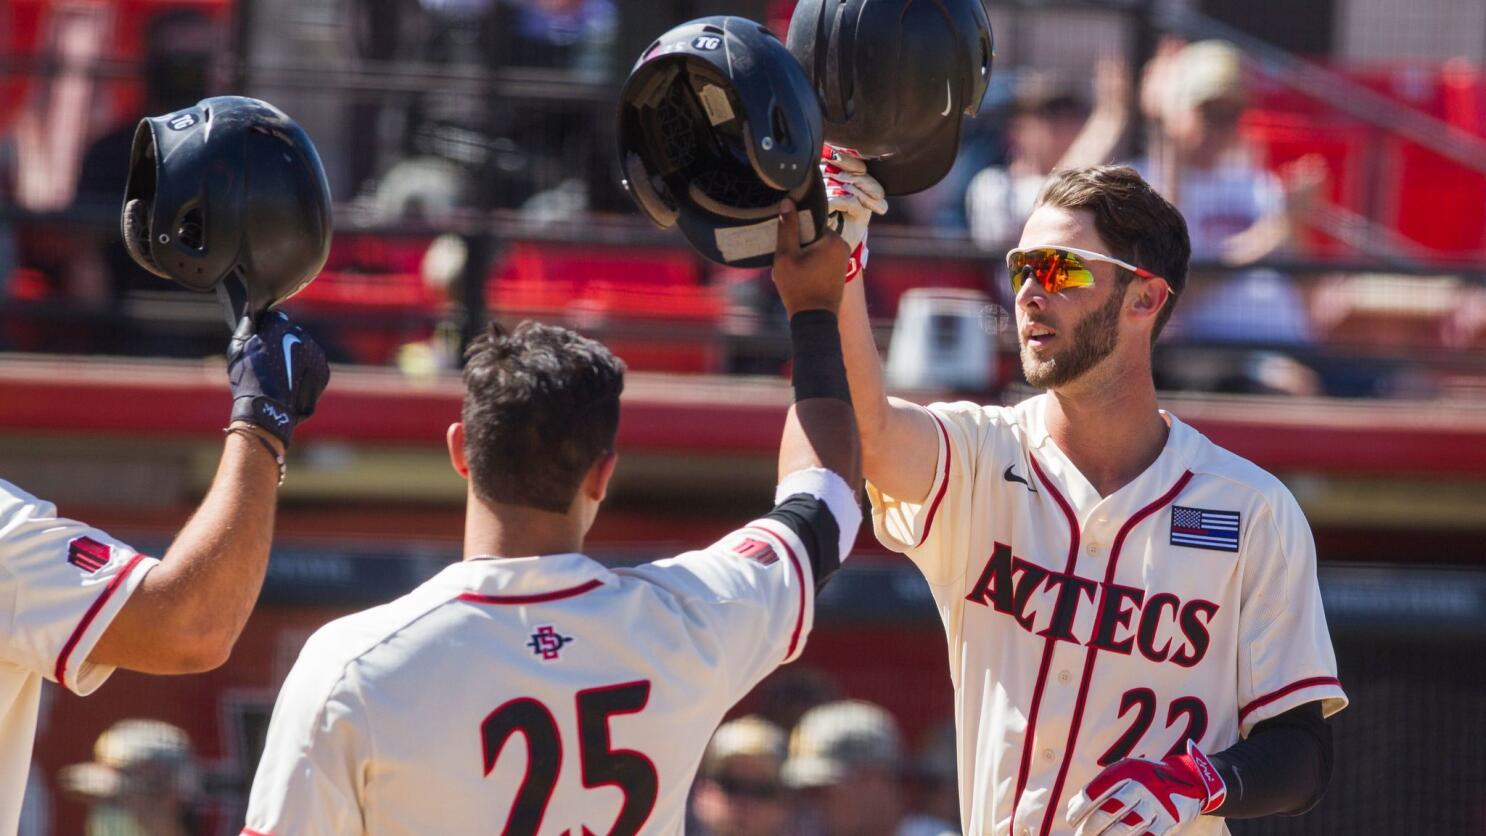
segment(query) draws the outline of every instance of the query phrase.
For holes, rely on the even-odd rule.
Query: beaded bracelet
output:
[[[284,455],[280,453],[263,437],[259,433],[248,427],[242,426],[230,426],[224,428],[224,434],[230,435],[236,433],[252,438],[260,444],[263,448],[275,461],[279,469],[278,486],[283,486],[286,475],[286,461]]]

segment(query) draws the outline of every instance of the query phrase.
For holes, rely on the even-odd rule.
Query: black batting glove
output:
[[[249,315],[240,319],[228,347],[228,374],[234,398],[230,420],[249,422],[271,433],[288,446],[295,426],[314,412],[315,404],[328,383],[330,372],[323,351],[305,331],[281,311],[272,310],[263,314],[256,323]]]

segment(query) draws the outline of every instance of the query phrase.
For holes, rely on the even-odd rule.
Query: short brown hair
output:
[[[476,495],[487,501],[527,506],[558,513],[567,513],[585,475],[598,459],[615,449],[625,365],[602,345],[563,328],[525,321],[509,335],[496,323],[468,346],[464,376],[466,390],[462,410],[469,475]]]
[[[1191,250],[1186,222],[1180,212],[1144,180],[1136,170],[1128,166],[1102,165],[1058,171],[1051,175],[1036,204],[1071,210],[1087,210],[1092,213],[1097,233],[1110,250],[1109,254],[1150,271],[1167,280],[1172,292],[1170,300],[1158,315],[1152,335],[1153,342],[1169,319],[1185,287]],[[1120,269],[1121,289],[1133,279],[1133,273]]]

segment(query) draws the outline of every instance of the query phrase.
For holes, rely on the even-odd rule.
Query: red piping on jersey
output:
[[[1071,720],[1069,735],[1058,774],[1054,784],[1041,831],[1042,836],[1050,834],[1054,814],[1059,807],[1059,802],[1076,743],[1092,677],[1098,650],[1091,646],[1086,650],[1086,659],[1079,690]],[[1108,595],[1108,587],[1114,580],[1118,562],[1126,537],[1135,526],[1173,501],[1193,477],[1193,473],[1189,470],[1184,472],[1174,485],[1159,498],[1138,511],[1124,523],[1118,532],[1112,547],[1104,579],[1103,591],[1096,611],[1095,636],[1098,631],[1097,614],[1103,611],[1103,598]]]
[[[920,540],[916,545],[922,545],[927,540],[938,509],[947,491],[952,454],[952,449],[946,428],[942,420],[933,412],[928,413],[934,419],[939,429],[945,445],[945,458],[940,487],[930,505]]]
[[[782,545],[792,565],[797,579],[798,593],[798,600],[797,619],[784,660],[788,660],[796,651],[803,628],[804,616],[806,603],[805,592],[805,580],[802,566],[798,558],[785,537],[781,534],[765,527],[768,521],[760,520],[750,527],[757,529],[776,540]]]
[[[1028,780],[1038,713],[1056,641],[1055,637],[1047,636],[1037,676],[1027,722],[1015,793],[1013,797],[1011,816],[1011,833],[1015,833],[1016,810]],[[1067,519],[1070,535],[1069,549],[1065,574],[1071,574],[1075,568],[1081,533],[1072,507],[1043,472],[1034,456],[1028,455],[1034,474],[1047,490]]]
[[[65,643],[56,662],[55,677],[59,685],[67,688],[66,673],[70,656],[98,613],[143,558],[143,554],[136,554],[119,573],[112,578],[102,592],[90,606]]]
[[[457,599],[468,602],[503,605],[518,605],[550,602],[576,596],[592,590],[602,585],[602,580],[594,579],[580,585],[552,592],[527,595],[494,596],[468,592],[460,594]]]
[[[245,828],[241,832],[240,836],[273,836],[268,833]]]
[[[1242,723],[1246,716],[1254,711],[1295,691],[1311,687],[1330,685],[1340,687],[1339,679],[1335,677],[1315,677],[1297,681],[1253,700],[1239,710],[1239,722]]]

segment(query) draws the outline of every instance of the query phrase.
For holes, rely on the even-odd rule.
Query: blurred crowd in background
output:
[[[781,314],[766,277],[702,263],[678,240],[638,225],[620,185],[612,148],[613,97],[631,57],[675,15],[725,11],[759,17],[783,34],[792,2],[672,3],[644,10],[623,0],[437,0],[279,4],[10,0],[7,50],[16,58],[0,86],[0,279],[0,347],[33,351],[198,356],[216,351],[216,333],[183,326],[167,285],[131,264],[118,240],[116,218],[134,122],[220,92],[267,97],[302,122],[318,140],[338,202],[338,241],[324,277],[297,302],[310,318],[323,318],[332,359],[428,372],[457,366],[459,337],[478,316],[554,318],[601,332],[678,327],[668,345],[635,347],[634,369],[776,373],[782,364]],[[873,312],[887,328],[907,290],[947,286],[979,293],[987,310],[1011,304],[1000,257],[1015,240],[1046,175],[1060,166],[1129,162],[1179,205],[1190,223],[1195,278],[1163,343],[1189,349],[1157,366],[1166,389],[1374,397],[1480,397],[1481,364],[1469,362],[1486,348],[1486,88],[1479,53],[1450,57],[1451,38],[1426,58],[1402,42],[1396,55],[1354,33],[1391,24],[1371,3],[1331,4],[1328,22],[1294,27],[1316,39],[1309,62],[1201,12],[1273,30],[1271,14],[1236,12],[1223,2],[1109,4],[1088,2],[992,5],[999,46],[992,86],[979,117],[966,123],[959,162],[938,187],[893,201],[874,238]],[[1442,33],[1486,22],[1470,2],[1434,0],[1411,26]],[[1016,373],[991,375],[968,389],[994,390]],[[1010,349],[1011,334],[989,326],[991,348]],[[1352,46],[1331,43],[1351,31]]]
[[[803,836],[947,836],[959,833],[954,728],[949,721],[930,736],[918,752],[907,750],[894,717],[881,707],[861,700],[836,700],[810,707],[789,727],[757,714],[741,717],[721,725],[710,743],[693,790],[689,831],[710,836],[764,836],[768,834],[799,834]]]

